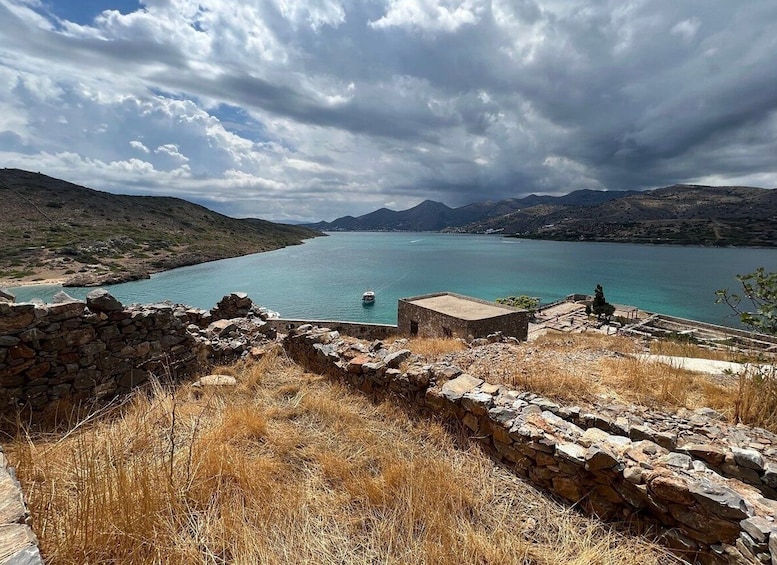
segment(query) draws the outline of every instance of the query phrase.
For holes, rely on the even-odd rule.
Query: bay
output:
[[[736,320],[725,306],[715,304],[715,289],[737,287],[736,274],[751,272],[760,266],[777,272],[777,250],[749,248],[716,248],[522,240],[483,235],[425,233],[371,233],[335,233],[280,250],[197,265],[156,274],[151,279],[110,286],[107,290],[125,304],[169,301],[210,309],[226,293],[243,290],[258,304],[279,312],[285,318],[396,323],[397,299],[440,291],[451,291],[488,300],[522,294],[541,297],[547,303],[573,293],[592,293],[597,284],[602,284],[609,302],[638,306],[642,309],[725,325],[736,325]],[[48,302],[61,286],[32,286],[12,289],[19,302],[37,298]],[[363,307],[360,298],[365,290],[375,290],[378,299],[372,307]],[[84,298],[91,288],[69,288],[64,290],[76,298]]]

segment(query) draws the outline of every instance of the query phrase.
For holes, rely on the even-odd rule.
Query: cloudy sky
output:
[[[346,214],[359,215],[383,206],[402,210],[428,198],[456,206],[479,200],[517,197],[531,193],[562,194],[577,189],[644,189],[677,183],[777,185],[777,1],[765,0],[177,0],[0,0],[0,166],[29,169],[109,192],[179,196],[231,215],[283,220],[330,220]]]

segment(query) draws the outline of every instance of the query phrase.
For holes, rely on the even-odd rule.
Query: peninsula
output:
[[[119,195],[95,190],[37,173],[14,169],[0,169],[0,196],[3,212],[0,234],[3,244],[0,254],[0,287],[45,282],[76,286],[96,286],[146,278],[152,273],[183,266],[277,249],[323,234],[313,229],[270,222],[253,218],[239,219],[228,217],[182,199],[168,197]]]

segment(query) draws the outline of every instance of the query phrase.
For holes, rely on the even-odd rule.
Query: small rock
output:
[[[684,454],[678,453],[673,452],[666,455],[659,460],[668,466],[678,468],[684,470],[690,470],[692,467],[692,460],[690,456]]]
[[[397,351],[389,354],[384,357],[383,361],[388,367],[393,368],[398,368],[402,362],[409,358],[412,353],[409,349],[401,349]]]
[[[694,444],[687,444],[681,447],[680,450],[694,457],[702,460],[712,465],[717,466],[724,462],[725,452],[720,448],[711,444]]]
[[[76,299],[72,297],[64,291],[59,291],[52,297],[52,303],[59,304],[76,301]]]
[[[233,377],[228,375],[210,374],[212,375],[203,376],[191,385],[195,387],[216,386],[237,386],[237,380]]]
[[[754,516],[741,521],[740,525],[744,531],[748,533],[757,543],[766,543],[769,539],[776,527],[774,523],[769,521],[762,517]]]
[[[97,289],[88,293],[86,299],[87,307],[93,312],[109,312],[120,311],[124,308],[120,302],[104,289]]]
[[[763,458],[759,452],[752,449],[744,449],[733,446],[732,450],[736,464],[740,466],[758,471],[764,471],[764,462]]]
[[[484,381],[467,374],[463,374],[458,377],[443,384],[442,389],[442,395],[448,400],[452,402],[456,402],[460,400],[462,396],[476,387],[482,384]]]

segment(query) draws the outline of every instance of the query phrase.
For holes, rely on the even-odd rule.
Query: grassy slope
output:
[[[3,203],[4,220],[0,226],[3,245],[0,251],[0,280],[17,278],[31,272],[50,270],[63,274],[67,271],[77,271],[86,264],[101,263],[114,271],[157,271],[184,265],[280,248],[320,234],[305,228],[251,219],[244,220],[227,217],[178,198],[117,195],[93,190],[38,174],[4,168],[0,173],[0,197]]]
[[[354,563],[439,564],[468,563],[647,564],[676,562],[659,547],[640,538],[623,535],[560,506],[491,461],[467,441],[461,430],[449,430],[437,422],[409,417],[390,402],[374,404],[338,384],[303,371],[280,355],[269,355],[259,363],[231,367],[240,384],[236,389],[198,392],[187,385],[174,391],[158,389],[148,396],[139,393],[123,410],[63,436],[22,439],[5,446],[27,493],[45,558],[55,563],[117,562],[224,563]]]

